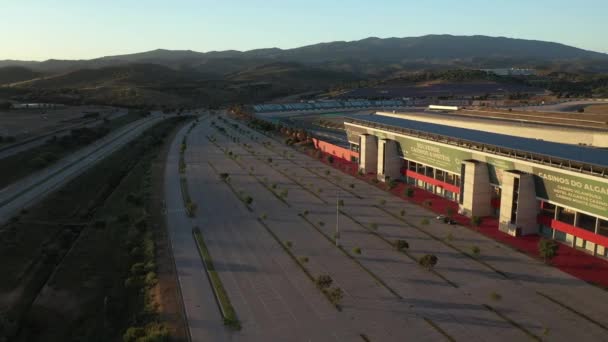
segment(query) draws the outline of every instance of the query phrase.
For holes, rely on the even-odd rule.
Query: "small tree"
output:
[[[542,238],[539,242],[538,246],[539,254],[543,259],[546,264],[548,262],[557,255],[557,252],[559,248],[559,246],[554,240],[546,239]]]
[[[253,201],[253,198],[251,196],[247,196],[244,198],[244,202],[248,205],[251,205]]]
[[[409,248],[409,244],[407,241],[400,239],[395,241],[395,247],[398,251],[402,251]]]
[[[333,282],[333,280],[329,275],[325,274],[321,275],[319,275],[315,281],[316,285],[319,289],[324,290],[329,288]]]
[[[333,288],[327,292],[329,298],[332,304],[337,305],[335,306],[339,305],[344,296],[343,291],[341,288],[335,287],[337,288]]]
[[[420,258],[418,262],[421,266],[426,268],[430,270],[431,269],[437,264],[438,259],[435,255],[429,254],[427,254]]]
[[[414,189],[410,187],[408,187],[407,189],[406,187],[405,193],[406,197],[410,198],[414,196]]]

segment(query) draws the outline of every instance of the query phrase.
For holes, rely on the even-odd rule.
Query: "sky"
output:
[[[86,59],[104,56],[140,52],[161,48],[177,50],[213,51],[230,49],[243,50],[273,47],[290,48],[323,42],[342,40],[350,41],[371,37],[405,37],[436,34],[471,35],[477,34],[554,41],[586,49],[608,53],[608,40],[604,37],[608,30],[608,0],[388,0],[184,0],[0,0],[0,43],[0,59],[38,60],[55,59]]]

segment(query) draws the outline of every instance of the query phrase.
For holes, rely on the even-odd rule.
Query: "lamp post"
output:
[[[339,190],[337,190],[336,201],[336,229],[335,242],[337,247],[339,247],[339,204]]]

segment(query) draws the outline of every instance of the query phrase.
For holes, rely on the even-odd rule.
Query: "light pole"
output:
[[[336,201],[336,231],[335,242],[337,247],[339,247],[339,190],[337,190]]]

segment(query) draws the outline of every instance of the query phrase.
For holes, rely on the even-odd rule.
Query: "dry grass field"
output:
[[[115,109],[109,107],[93,106],[71,106],[58,109],[24,109],[5,111],[0,111],[0,136],[9,137],[14,137],[18,140],[60,129],[85,121],[90,119],[83,118],[84,113],[99,112],[101,116],[112,114]]]

